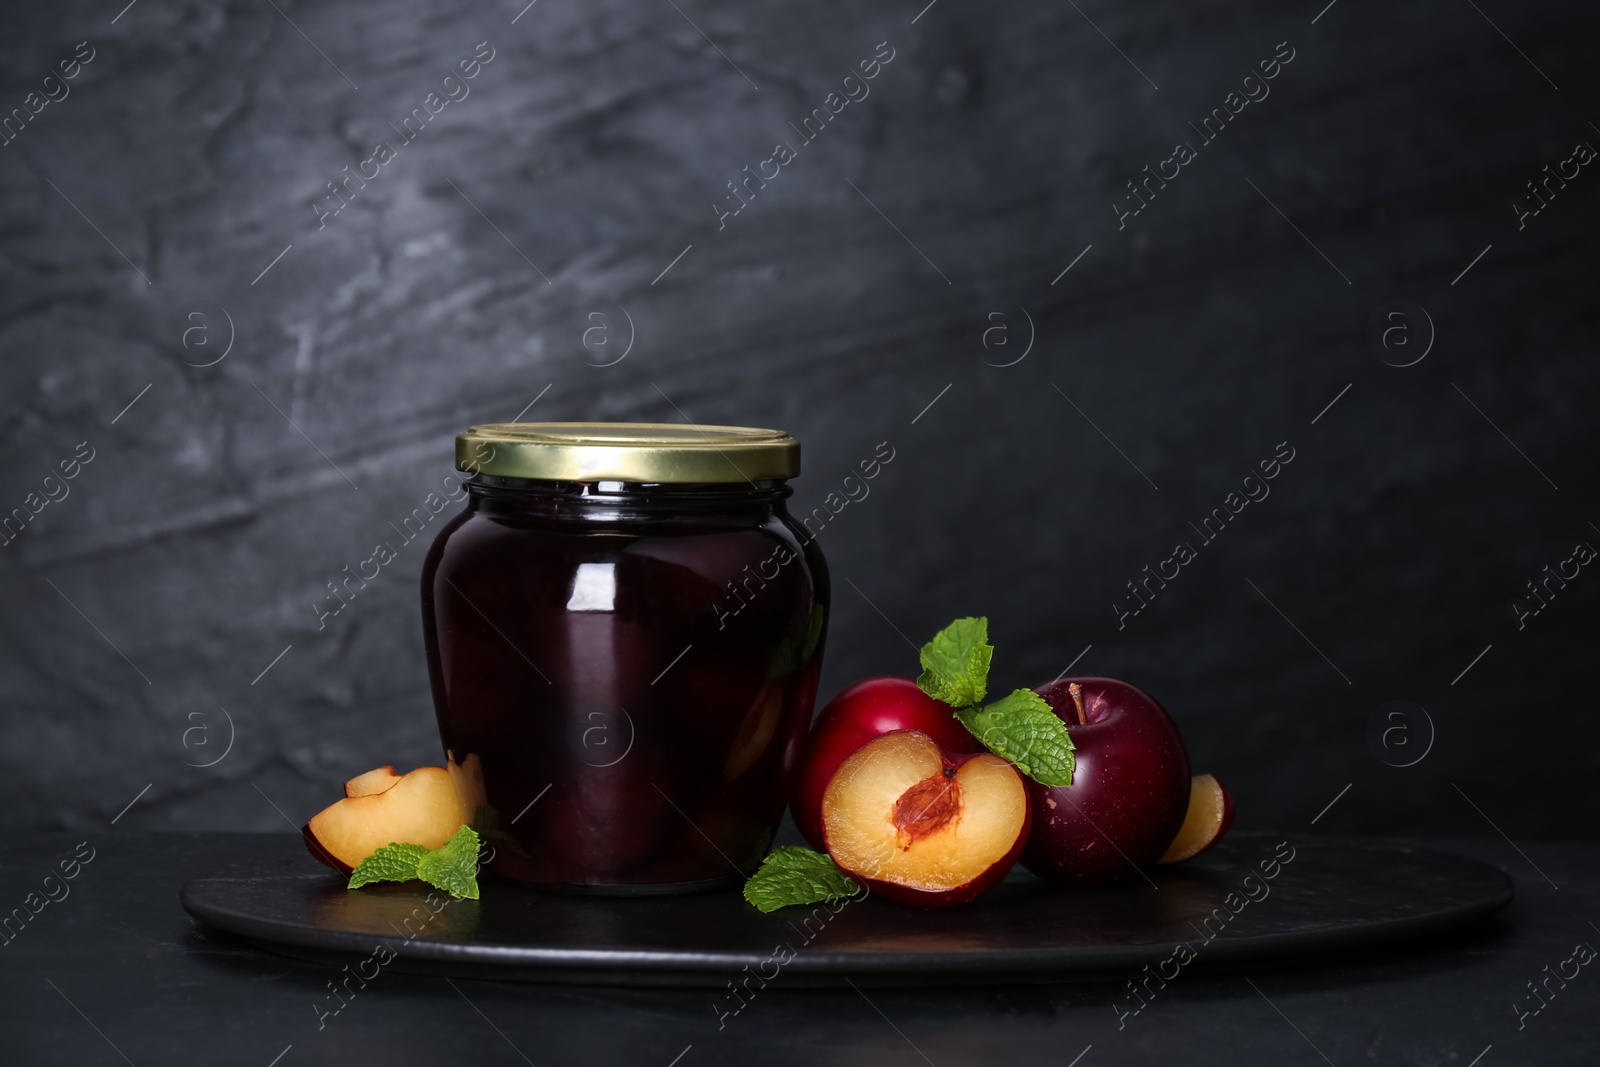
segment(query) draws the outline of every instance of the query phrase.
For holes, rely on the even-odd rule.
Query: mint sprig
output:
[[[412,880],[417,877],[418,864],[430,851],[422,846],[408,843],[392,843],[380,848],[358,864],[352,872],[346,888],[354,889],[375,882]]]
[[[782,846],[775,849],[764,859],[760,869],[746,881],[743,891],[744,898],[764,914],[790,905],[814,903],[855,896],[862,891],[827,855],[799,846]]]
[[[1074,746],[1065,726],[1042,697],[1032,690],[1020,688],[1000,700],[982,707],[955,711],[956,718],[990,751],[1013,763],[1022,773],[1047,786],[1067,786],[1072,784],[1075,767]]]
[[[479,892],[476,877],[480,844],[478,836],[470,826],[463,826],[440,848],[427,852],[417,863],[416,877],[437,888],[444,890],[456,898],[479,899]]]
[[[1063,721],[1051,710],[1049,704],[1033,690],[1018,689],[999,700],[982,706],[993,650],[987,641],[987,617],[958,619],[935,635],[919,652],[923,671],[916,683],[928,695],[952,706],[956,718],[990,751],[1014,764],[1023,774],[1047,786],[1071,785],[1075,766],[1074,746]]]
[[[476,876],[480,842],[477,833],[469,826],[464,825],[438,849],[429,850],[416,844],[392,843],[382,847],[360,862],[352,872],[346,888],[353,889],[375,882],[397,882],[421,880],[458,898],[480,899]]]
[[[942,630],[919,651],[923,672],[916,681],[920,688],[934,698],[958,708],[967,707],[981,702],[986,694],[987,678],[993,651],[987,640],[987,617],[958,619]]]

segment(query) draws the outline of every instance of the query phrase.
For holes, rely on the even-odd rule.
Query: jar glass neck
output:
[[[465,481],[473,507],[484,511],[574,516],[625,513],[646,516],[667,516],[675,513],[768,515],[793,493],[783,479],[730,483],[656,483],[555,481],[501,477],[479,473]]]

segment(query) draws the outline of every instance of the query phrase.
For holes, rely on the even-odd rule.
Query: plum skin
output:
[[[1066,724],[1075,747],[1076,766],[1073,785],[1053,788],[1026,778],[1034,824],[1021,858],[1024,867],[1041,878],[1070,885],[1091,886],[1121,882],[1154,865],[1174,839],[1186,816],[1190,794],[1191,769],[1182,737],[1170,715],[1152,696],[1125,682],[1103,677],[1062,678],[1035,689]],[[1087,722],[1079,723],[1071,685],[1079,685]]]

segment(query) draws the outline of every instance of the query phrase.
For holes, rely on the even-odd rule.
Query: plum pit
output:
[[[897,830],[896,845],[904,852],[919,840],[943,829],[958,816],[961,808],[961,789],[955,777],[955,767],[945,767],[941,773],[926,778],[907,789],[896,801],[891,810],[891,820]]]

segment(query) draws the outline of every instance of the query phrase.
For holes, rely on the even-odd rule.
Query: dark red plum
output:
[[[1065,723],[1075,746],[1076,768],[1072,786],[1051,787],[1027,780],[1034,818],[1022,865],[1040,877],[1062,883],[1085,886],[1112,883],[1138,877],[1138,870],[1153,866],[1171,844],[1184,820],[1190,797],[1190,767],[1184,743],[1174,721],[1153,697],[1126,682],[1098,677],[1060,679],[1036,689]]]
[[[943,750],[962,754],[986,751],[980,743],[956,720],[951,707],[925,694],[911,678],[877,677],[857,681],[839,692],[818,715],[810,733],[794,784],[790,808],[798,830],[816,849],[823,849],[822,802],[827,786],[841,764],[866,743],[883,734],[906,729],[921,730]]]

